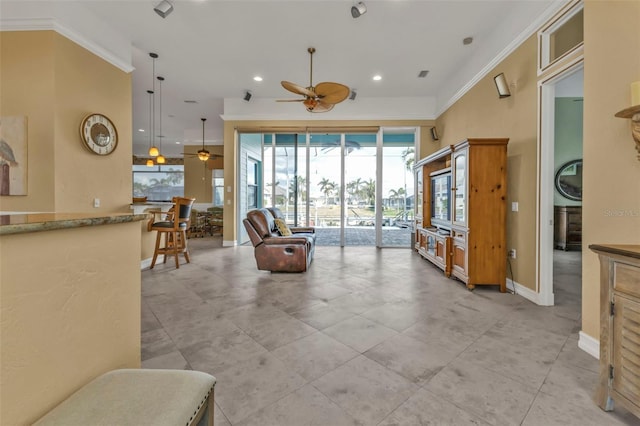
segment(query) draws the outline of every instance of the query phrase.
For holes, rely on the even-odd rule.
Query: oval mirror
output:
[[[568,162],[562,165],[558,170],[555,176],[555,186],[558,192],[563,196],[571,200],[578,201],[582,201],[582,160],[580,159]]]

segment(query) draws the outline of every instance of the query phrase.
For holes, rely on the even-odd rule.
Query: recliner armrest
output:
[[[295,234],[296,233],[315,233],[315,228],[311,227],[290,227],[291,232]]]
[[[303,245],[309,242],[307,238],[296,237],[290,236],[292,237],[279,237],[271,237],[262,239],[265,245],[287,245],[294,244]]]

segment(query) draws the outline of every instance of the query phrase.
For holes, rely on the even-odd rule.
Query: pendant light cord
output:
[[[153,120],[152,132],[153,136],[153,142],[155,145],[155,60],[156,58],[152,56],[153,60],[152,75],[152,83],[153,105],[152,112]]]
[[[160,155],[162,155],[162,137],[163,139],[162,130],[162,82],[164,81],[164,77],[159,76],[156,78],[160,81],[159,86],[159,134],[158,136],[160,144]]]

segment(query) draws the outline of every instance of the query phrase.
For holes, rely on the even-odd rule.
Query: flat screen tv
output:
[[[451,171],[442,173],[431,176],[431,222],[433,226],[449,227],[451,222]]]

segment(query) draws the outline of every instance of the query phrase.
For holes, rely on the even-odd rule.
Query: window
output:
[[[224,207],[224,169],[215,169],[211,172],[213,172],[213,180],[212,184],[213,190],[213,198],[214,206],[218,207]]]
[[[553,66],[563,63],[574,57],[573,52],[579,52],[583,49],[584,35],[584,25],[583,2],[575,1],[570,4],[545,26],[538,33],[538,48],[539,52],[538,65],[538,75],[540,75]]]
[[[133,197],[147,197],[147,201],[170,201],[174,197],[182,197],[184,194],[184,165],[157,165],[153,167],[148,167],[145,165],[133,165]]]
[[[259,164],[256,160],[249,158],[247,161],[247,205],[248,209],[253,209],[258,208],[258,196],[259,172]]]

